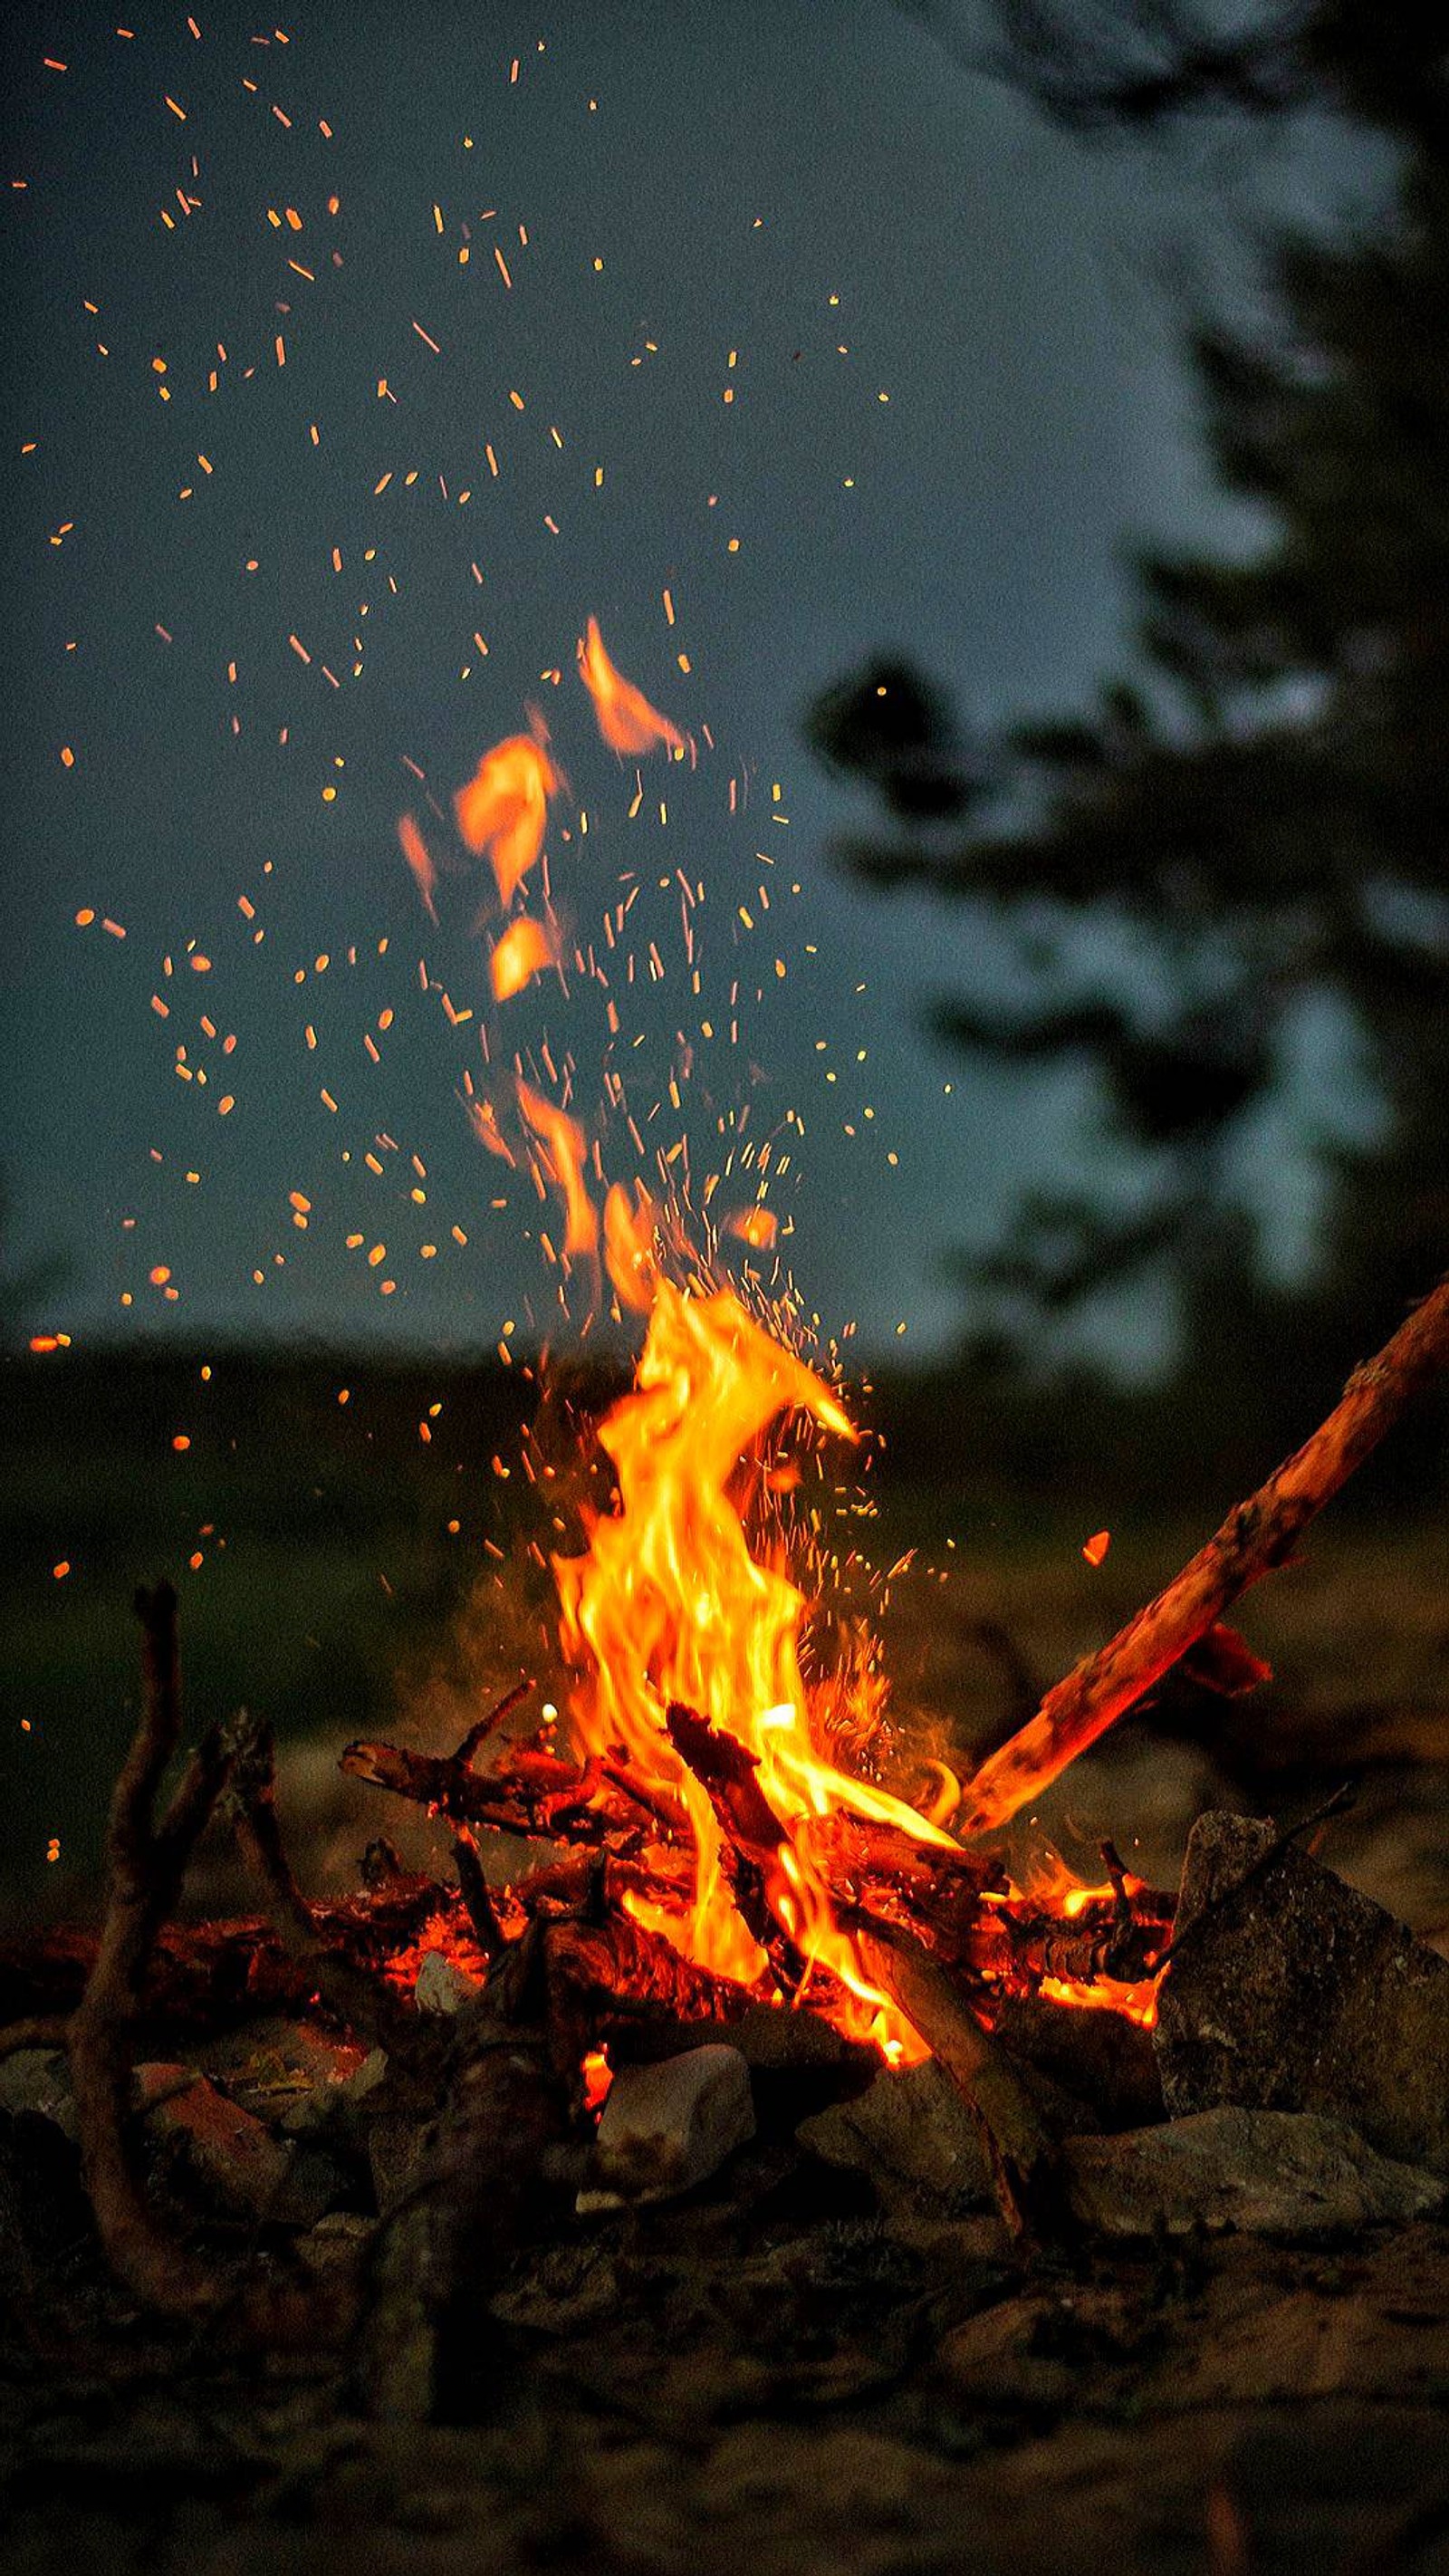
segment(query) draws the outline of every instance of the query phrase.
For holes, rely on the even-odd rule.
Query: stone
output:
[[[149,2062],[134,2069],[133,2094],[151,2136],[161,2144],[183,2173],[200,2182],[228,2207],[254,2215],[271,2215],[278,2210],[290,2175],[292,2156],[260,2121],[225,2096],[192,2066]]]
[[[73,2142],[78,2140],[79,2128],[68,2062],[64,2050],[24,2049],[0,2059],[0,2111],[12,2115],[27,2112],[48,2120]]]
[[[430,1951],[423,1960],[416,1979],[414,1997],[417,2008],[421,2013],[454,2016],[483,1992],[483,1981],[469,1974],[440,1951]]]
[[[625,2066],[616,2073],[603,2109],[595,2141],[592,2182],[576,2198],[580,2215],[674,2197],[709,2177],[733,2150],[756,2134],[749,2069],[742,2053],[727,2045],[710,2044],[652,2065]]]
[[[802,2122],[795,2133],[799,2142],[832,2166],[862,2172],[888,2196],[903,2189],[959,2204],[990,2197],[990,2175],[977,2124],[948,2075],[932,2058],[898,2072],[882,2069],[862,2093]]]
[[[1264,1859],[1278,1837],[1271,1822],[1211,1812],[1195,1825],[1185,1856],[1173,1958],[1162,1989],[1155,2042],[1168,2111],[1178,2115],[1220,2104],[1325,2114],[1348,2120],[1383,2155],[1449,2175],[1449,1961],[1429,1949],[1387,1911],[1292,1846]]]
[[[1444,2205],[1449,2188],[1440,2176],[1379,2156],[1347,2122],[1316,2114],[1222,2107],[1115,2137],[1070,2139],[1064,2148],[1072,2209],[1085,2226],[1108,2236],[1139,2239],[1195,2233],[1248,2232],[1295,2242],[1311,2242],[1429,2215]]]

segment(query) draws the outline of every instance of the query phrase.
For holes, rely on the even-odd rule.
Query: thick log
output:
[[[1250,1498],[1234,1507],[1215,1535],[1183,1571],[1114,1638],[1051,1690],[1032,1720],[993,1754],[967,1789],[955,1822],[960,1833],[979,1834],[1000,1826],[1034,1797],[1171,1668],[1253,1582],[1291,1556],[1306,1525],[1366,1458],[1418,1393],[1449,1361],[1449,1280],[1430,1294],[1378,1355],[1354,1372],[1337,1407],[1301,1447]]]

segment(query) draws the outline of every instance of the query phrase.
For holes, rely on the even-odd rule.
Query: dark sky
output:
[[[467,1347],[558,1320],[533,1187],[479,1148],[457,1098],[465,1071],[508,1119],[514,1049],[566,1077],[610,1179],[642,1168],[602,1076],[621,1074],[650,1156],[685,1135],[696,1187],[735,1150],[716,1215],[756,1195],[743,1147],[775,1136],[770,1193],[805,1306],[872,1349],[939,1343],[958,1313],[941,1258],[1073,1149],[1073,1123],[935,1053],[912,1023],[931,991],[991,962],[960,955],[959,920],[859,894],[829,867],[828,841],[857,812],[810,766],[799,728],[811,692],[879,647],[902,649],[949,681],[978,721],[1081,701],[1124,649],[1123,538],[1234,542],[1243,525],[1207,484],[1165,306],[1143,274],[1155,219],[1133,200],[1142,175],[1057,138],[880,0],[657,7],[303,5],[276,29],[231,7],[110,15],[63,1],[10,19],[6,439],[10,497],[5,1167],[11,1268],[55,1250],[70,1274],[36,1323],[84,1337],[294,1335]],[[410,809],[443,856],[452,792],[533,703],[569,782],[550,830],[549,892],[611,985],[570,977],[494,1010],[476,921],[487,873],[447,874],[431,924],[398,852],[396,818]],[[621,668],[697,742],[698,762],[637,764],[603,748],[573,659],[590,612]],[[603,916],[633,895],[625,935],[606,952]],[[683,1036],[689,1067],[677,1110],[667,1088]],[[692,898],[693,992],[679,879]]]

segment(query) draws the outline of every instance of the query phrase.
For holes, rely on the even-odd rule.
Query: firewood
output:
[[[339,1766],[345,1773],[389,1790],[444,1817],[451,1825],[488,1828],[525,1837],[598,1845],[611,1836],[639,1830],[639,1813],[602,1796],[599,1765],[576,1766],[540,1752],[514,1750],[505,1765],[486,1775],[475,1774],[456,1756],[428,1756],[386,1743],[356,1742],[344,1749]]]
[[[1300,1448],[1251,1497],[1236,1506],[1207,1545],[1122,1631],[1048,1692],[1035,1716],[988,1759],[969,1786],[955,1821],[958,1832],[975,1835],[999,1826],[1039,1792],[1170,1669],[1252,1583],[1289,1558],[1303,1529],[1365,1459],[1425,1384],[1449,1361],[1449,1284],[1446,1279],[1426,1298],[1377,1356],[1355,1370],[1337,1407]]]
[[[988,2032],[953,1979],[908,1930],[859,1917],[854,1925],[866,1970],[912,2024],[951,2079],[977,2121],[986,2148],[999,2209],[1013,2235],[1020,2241],[1060,2239],[1070,2231],[1059,2150],[1014,2068]]]
[[[670,1704],[666,1721],[671,1744],[707,1793],[722,1834],[721,1865],[737,1909],[748,1930],[765,1951],[782,1993],[795,1994],[804,1979],[806,1961],[789,1933],[772,1912],[767,1891],[780,1848],[790,1838],[759,1787],[757,1757],[725,1730],[713,1726],[679,1702]]]

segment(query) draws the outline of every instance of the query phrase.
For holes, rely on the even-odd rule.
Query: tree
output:
[[[1379,1107],[1373,1143],[1323,1149],[1328,1195],[1316,1287],[1284,1321],[1300,1339],[1324,1315],[1324,1370],[1373,1338],[1449,1261],[1449,46],[1405,0],[1316,0],[1227,40],[1182,0],[1128,0],[1085,12],[1076,0],[995,0],[1009,67],[1049,112],[1087,131],[1134,131],[1212,107],[1267,114],[1310,101],[1354,117],[1394,145],[1390,206],[1370,231],[1283,234],[1266,253],[1267,325],[1205,321],[1193,328],[1190,348],[1218,476],[1265,512],[1271,533],[1240,563],[1147,551],[1135,559],[1141,677],[1112,680],[1092,718],[1017,726],[995,745],[963,752],[940,695],[914,673],[884,665],[840,684],[810,711],[809,735],[824,759],[881,792],[891,832],[846,847],[847,864],[883,889],[913,883],[995,916],[1017,936],[1023,1000],[962,999],[941,1016],[949,1037],[1000,1061],[1078,1061],[1096,1072],[1120,1155],[1112,1191],[1029,1204],[988,1275],[1052,1308],[1153,1268],[1172,1277],[1183,1315],[1255,1293],[1255,1250],[1236,1201],[1235,1150],[1272,1093],[1309,1005],[1332,1003],[1357,1039]],[[1101,932],[1092,968],[1063,971],[1085,923]],[[1113,930],[1134,953],[1130,979],[1101,962]],[[910,796],[923,777],[933,799],[923,819]]]

